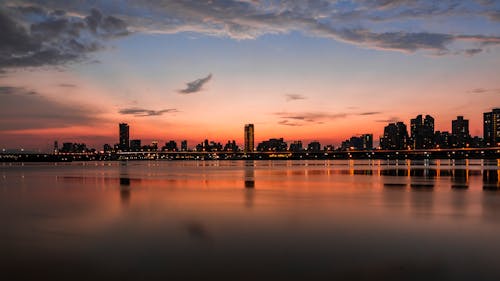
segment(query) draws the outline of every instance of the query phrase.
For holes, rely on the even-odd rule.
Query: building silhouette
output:
[[[132,151],[137,152],[141,150],[141,140],[139,139],[135,139],[130,141],[130,151]]]
[[[302,141],[298,140],[299,141],[294,141],[294,142],[290,144],[289,150],[293,152],[302,152],[303,150],[303,148]]]
[[[387,150],[400,150],[407,149],[408,145],[408,135],[407,126],[402,122],[398,122],[396,123],[391,123],[387,125],[384,129],[384,135],[380,139],[380,145],[382,149]]]
[[[174,152],[178,151],[178,149],[176,141],[172,140],[169,140],[171,141],[166,142],[164,146],[162,147],[162,151],[167,151]]]
[[[239,148],[236,144],[236,142],[235,140],[229,141],[231,140],[228,140],[223,149],[223,151],[229,151],[236,152],[240,149]]]
[[[426,115],[424,119],[421,114],[415,118],[411,120],[410,124],[411,128],[411,136],[412,148],[417,149],[428,149],[434,147],[434,119],[431,115]]]
[[[129,146],[129,125],[126,123],[120,123],[119,126],[119,149],[123,151],[128,151],[130,147]]]
[[[469,120],[465,120],[463,116],[457,116],[457,120],[452,120],[452,129],[453,143],[453,147],[464,148],[462,147],[467,147],[470,141],[469,126]]]
[[[278,151],[282,152],[283,151],[287,151],[288,146],[286,142],[284,142],[283,138],[275,139],[277,138],[272,138],[270,139],[262,142],[258,144],[257,149],[257,151],[261,152],[270,151]]]
[[[312,142],[308,144],[307,151],[310,152],[320,152],[321,150],[321,146],[320,142],[316,141],[312,141]]]
[[[490,147],[500,146],[500,108],[494,108],[491,112],[487,112],[483,113],[483,133],[484,145]]]
[[[348,140],[342,142],[341,145],[341,150],[369,150],[373,149],[373,135],[371,134],[362,134],[364,135],[357,136],[353,136]]]
[[[252,124],[246,124],[244,127],[244,152],[253,152],[254,150],[254,125]]]
[[[442,131],[436,131],[434,137],[434,143],[436,148],[450,148],[454,142],[454,136],[447,131],[440,132]]]
[[[182,142],[181,140],[181,151],[187,151],[188,149],[188,145],[187,140],[183,140]]]

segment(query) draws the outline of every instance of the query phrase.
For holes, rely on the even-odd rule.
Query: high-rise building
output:
[[[483,115],[483,124],[484,144],[491,147],[500,146],[500,108],[496,108],[489,112],[485,112]]]
[[[141,145],[142,147],[141,141],[140,139],[136,139],[134,140],[130,140],[130,150],[133,151],[137,152],[141,150]]]
[[[182,142],[181,140],[181,151],[187,151],[188,149],[188,145],[187,140],[183,140]]]
[[[321,150],[321,146],[320,142],[316,141],[312,141],[312,142],[308,144],[307,151],[310,152],[320,152]]]
[[[254,150],[254,125],[252,124],[246,124],[244,128],[244,152],[253,152]]]
[[[262,142],[258,144],[257,149],[257,151],[263,152],[264,151],[287,151],[288,146],[286,142],[284,142],[283,138],[275,139],[277,138],[272,138],[270,139]]]
[[[424,119],[421,114],[417,116],[417,117],[411,120],[411,135],[412,147],[415,149],[422,149],[433,148],[434,126],[434,118],[427,114]]]
[[[58,140],[54,141],[54,146],[53,153],[57,154],[59,151],[58,141],[56,141]]]
[[[289,150],[293,152],[302,152],[303,150],[303,148],[302,141],[298,140],[299,141],[294,141],[294,142],[290,144]]]
[[[452,128],[453,146],[456,147],[462,147],[460,148],[466,147],[469,142],[470,138],[469,131],[469,120],[465,120],[463,116],[457,116],[457,120],[452,120]]]
[[[402,122],[398,122],[396,123],[391,123],[387,125],[384,129],[384,134],[380,140],[380,145],[382,149],[391,150],[400,150],[407,149],[408,141],[408,137],[407,126]]]
[[[177,143],[173,140],[169,140],[171,141],[165,143],[165,146],[162,147],[162,150],[165,151],[178,151]]]
[[[130,146],[129,141],[129,125],[126,123],[120,123],[119,126],[119,149],[123,151],[128,151]]]

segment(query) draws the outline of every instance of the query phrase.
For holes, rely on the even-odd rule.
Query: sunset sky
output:
[[[462,114],[470,121],[471,135],[482,135],[482,113],[500,106],[500,1],[491,0],[449,1],[373,0],[252,1],[112,0],[72,1],[53,0],[23,1],[0,0],[0,148],[19,148],[47,150],[55,140],[87,143],[91,147],[101,148],[104,143],[118,143],[118,122],[129,122],[131,139],[142,139],[143,143],[187,139],[191,148],[205,138],[222,142],[234,139],[242,145],[244,123],[255,123],[256,142],[273,137],[284,137],[286,141],[301,140],[319,140],[323,145],[336,144],[356,134],[373,133],[376,141],[388,122],[403,121],[407,124],[418,114],[431,114],[436,120],[436,130],[451,131],[451,120]]]

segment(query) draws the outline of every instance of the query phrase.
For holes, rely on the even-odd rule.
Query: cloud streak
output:
[[[500,88],[494,89],[478,88],[474,88],[476,89],[469,90],[468,93],[475,94],[500,94]]]
[[[186,83],[186,88],[178,91],[180,92],[178,93],[184,94],[188,94],[195,93],[201,91],[203,86],[212,79],[212,74],[209,74],[209,75],[203,78],[197,79],[191,82]]]
[[[334,120],[341,119],[351,116],[369,116],[381,114],[383,112],[375,111],[370,112],[352,113],[334,113],[336,114],[321,112],[301,112],[297,113],[277,112],[273,114],[277,116],[282,120],[277,123],[281,125],[292,126],[304,126],[314,124],[324,124],[325,122]]]
[[[299,94],[286,94],[285,97],[286,97],[286,101],[292,101],[301,100],[308,99],[304,96]]]
[[[153,110],[142,108],[137,107],[133,107],[131,108],[126,108],[119,110],[119,113],[123,115],[132,115],[136,117],[145,117],[156,116],[160,116],[167,113],[175,113],[179,111],[176,109],[171,109]]]

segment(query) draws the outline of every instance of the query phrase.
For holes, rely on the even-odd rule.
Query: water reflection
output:
[[[488,170],[488,169],[483,171],[483,189],[488,190],[499,190],[500,188],[499,176],[500,170]]]
[[[469,174],[469,170],[467,169],[461,169],[460,168],[452,170],[451,177],[452,186],[450,187],[460,189],[468,188]]]
[[[244,177],[244,187],[247,188],[254,188],[255,186],[255,164],[253,160],[247,160],[246,162],[245,160]]]
[[[397,164],[317,161],[180,162],[154,161],[81,166],[77,163],[55,169],[45,167],[1,170],[3,192],[0,198],[0,219],[3,223],[0,238],[0,273],[22,277],[8,280],[74,280],[74,272],[85,273],[81,280],[110,280],[120,278],[128,280],[335,280],[495,280],[500,274],[500,269],[491,265],[500,252],[500,244],[491,242],[500,235],[500,192],[483,191],[484,186],[498,187],[498,166],[482,166],[478,163],[424,162],[420,165],[406,160]]]
[[[120,163],[119,172],[120,196],[120,197],[122,205],[127,206],[130,204],[130,199],[131,195],[130,184],[131,182],[129,174],[127,162],[122,162]]]

